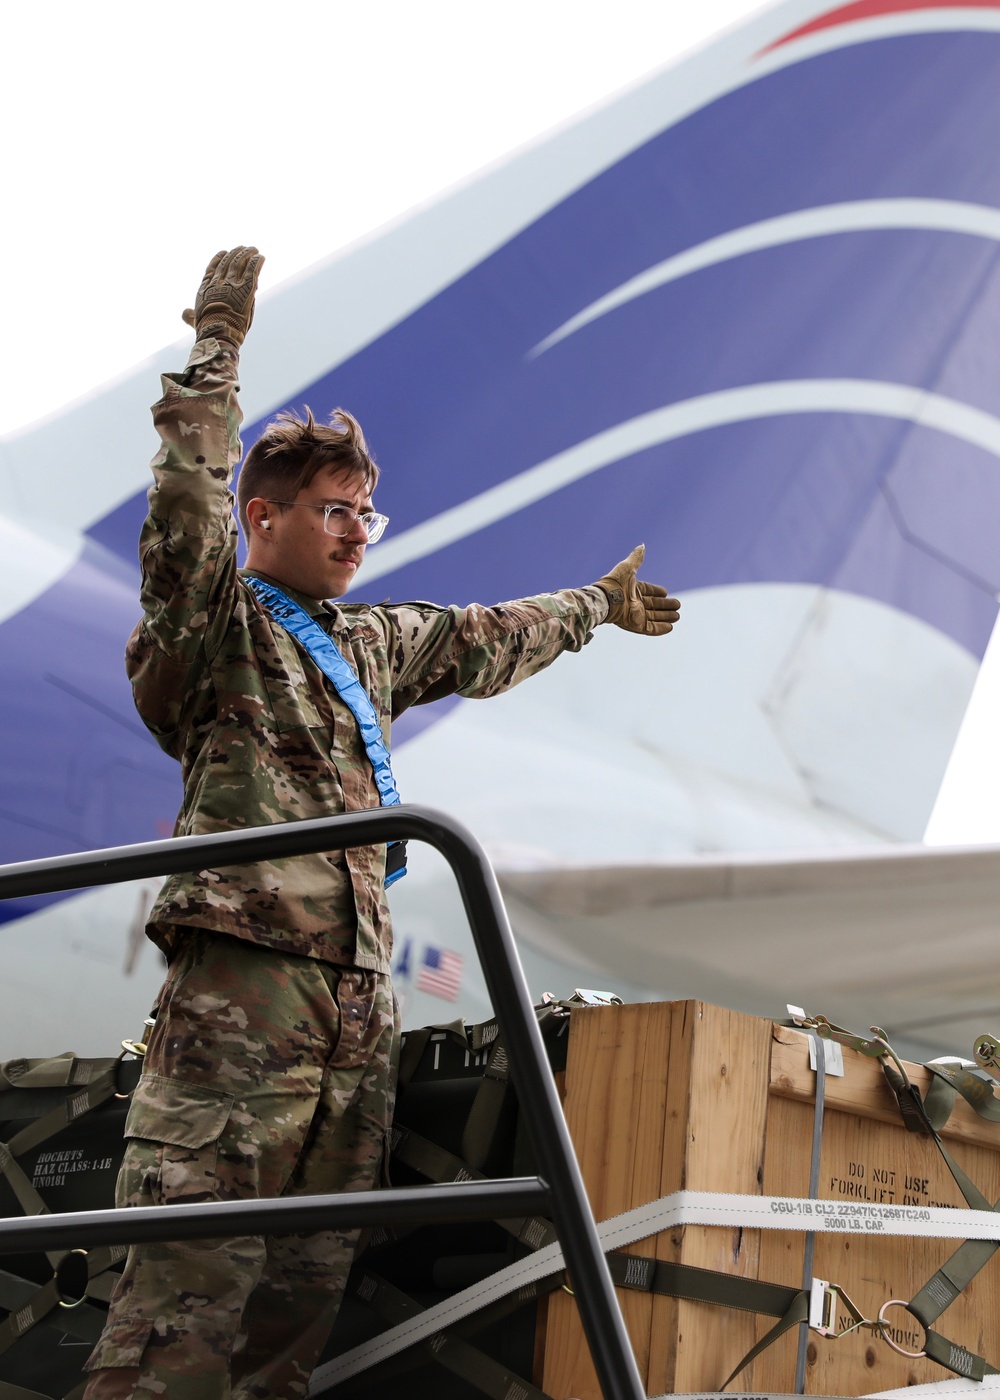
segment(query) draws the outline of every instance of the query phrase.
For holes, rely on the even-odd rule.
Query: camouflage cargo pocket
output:
[[[87,1372],[108,1368],[139,1367],[153,1329],[153,1321],[139,1317],[123,1317],[107,1325],[100,1339],[83,1368]]]
[[[135,1089],[125,1125],[127,1146],[118,1196],[121,1204],[165,1203],[216,1199],[216,1169],[220,1137],[226,1127],[233,1105],[233,1094],[155,1075],[141,1077]]]
[[[281,732],[321,728],[326,736],[325,750],[329,751],[329,722],[325,722],[311,693],[298,645],[282,627],[273,627],[272,640],[277,659],[271,653],[263,654],[258,643],[263,676],[276,729]]]

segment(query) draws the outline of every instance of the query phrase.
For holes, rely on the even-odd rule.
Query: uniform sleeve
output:
[[[151,411],[162,445],[151,464],[154,482],[148,493],[149,511],[140,536],[141,598],[146,632],[164,653],[181,660],[210,647],[221,580],[233,586],[237,532],[229,483],[240,454],[237,353],[213,339],[196,344],[184,373],[162,376],[163,396]]]
[[[394,718],[413,704],[427,703],[455,693],[468,698],[485,698],[501,693],[548,666],[563,652],[580,650],[607,615],[608,603],[604,591],[596,586],[547,594],[488,607],[480,605],[443,608],[421,602],[382,608],[393,634],[390,640],[390,663]]]
[[[128,645],[127,664],[137,705],[147,724],[167,748],[179,721],[184,696],[190,698],[227,629],[237,586],[236,563],[237,531],[229,482],[240,453],[237,351],[211,338],[195,344],[184,372],[162,376],[163,396],[151,411],[162,444],[151,464],[154,482],[148,493],[149,511],[140,535],[142,620]]]

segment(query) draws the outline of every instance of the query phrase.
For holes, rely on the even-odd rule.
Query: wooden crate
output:
[[[564,1105],[595,1214],[599,1220],[680,1189],[771,1195],[808,1196],[815,1076],[809,1066],[808,1035],[703,1003],[686,1001],[575,1010],[569,1042]],[[965,1203],[930,1138],[905,1132],[877,1062],[845,1049],[845,1077],[828,1076],[819,1196],[833,1200],[961,1206]],[[648,1395],[718,1389],[742,1356],[775,1321],[719,1307],[618,1290]],[[841,1285],[870,1318],[888,1298],[911,1298],[958,1246],[956,1241],[817,1234],[814,1273]],[[800,1288],[805,1236],[797,1232],[686,1226],[633,1245],[630,1251]],[[806,1392],[853,1396],[949,1377],[930,1361],[905,1360],[867,1330],[834,1340],[809,1333]],[[536,1381],[555,1400],[601,1400],[574,1302],[562,1291],[547,1300],[539,1329]],[[1000,1365],[1000,1251],[936,1325],[942,1333]],[[987,1124],[960,1100],[942,1134],[956,1159],[990,1200],[1000,1198],[1000,1126]],[[736,1392],[793,1390],[798,1329],[793,1329],[736,1378]],[[901,1308],[891,1311],[901,1346],[918,1350],[923,1331]],[[911,1077],[923,1090],[931,1075],[910,1065]]]

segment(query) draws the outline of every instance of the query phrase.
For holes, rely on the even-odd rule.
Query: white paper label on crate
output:
[[[817,1043],[821,1044],[824,1051],[826,1074],[836,1076],[843,1077],[845,1073],[842,1047],[838,1042],[827,1040],[817,1040],[816,1036],[809,1035],[809,1057],[811,1069],[815,1071],[817,1067]]]

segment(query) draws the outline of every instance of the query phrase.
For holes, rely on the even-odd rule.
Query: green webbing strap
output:
[[[128,1252],[127,1246],[120,1245],[116,1246],[104,1246],[87,1251],[87,1265],[88,1269],[87,1286],[87,1296],[98,1296],[92,1286],[95,1281],[103,1278],[106,1273],[112,1266],[125,1258]]]
[[[688,1301],[714,1304],[737,1310],[783,1318],[796,1300],[807,1295],[804,1290],[728,1274],[684,1264],[616,1251],[606,1257],[614,1284],[636,1291],[645,1291]]]
[[[924,1098],[924,1108],[937,1130],[943,1126],[951,1112],[956,1096],[960,1095],[981,1118],[991,1122],[1000,1122],[1000,1102],[993,1093],[996,1082],[989,1074],[959,1060],[941,1059],[923,1065],[934,1077]]]
[[[28,1302],[38,1289],[37,1281],[30,1281],[16,1274],[0,1269],[0,1308],[7,1312],[11,1312],[18,1309]]]
[[[1000,1241],[972,1240],[962,1244],[949,1259],[918,1292],[907,1306],[926,1329],[945,1311],[1000,1247]],[[894,1065],[883,1059],[882,1068],[898,1103],[908,1102],[908,1116],[904,1113],[904,1121],[908,1129],[929,1133],[971,1209],[1000,1211],[1000,1199],[992,1205],[975,1186],[945,1147],[915,1087],[904,1082]],[[945,1100],[940,1094],[936,1099],[934,1121],[938,1123]],[[950,1076],[944,1081],[958,1092],[958,1084]]]
[[[463,1339],[443,1331],[422,1344],[437,1363],[493,1400],[551,1400],[550,1396],[536,1387],[529,1381],[511,1371]]]
[[[953,1342],[928,1329],[924,1346],[924,1350],[927,1357],[943,1367],[962,1377],[975,1381],[981,1381],[985,1375],[1000,1374],[996,1368],[982,1358]]]
[[[45,1059],[17,1059],[0,1065],[0,1091],[11,1089],[33,1089],[87,1084],[103,1071],[116,1064],[117,1060],[103,1059],[91,1060],[78,1058],[69,1051],[62,1055]]]
[[[4,1175],[25,1215],[39,1215],[49,1213],[49,1208],[35,1189],[21,1167],[14,1159],[7,1145],[0,1142],[0,1171]]]
[[[888,1056],[882,1056],[878,1061],[886,1081],[896,1101],[905,1128],[911,1132],[925,1132],[935,1134],[935,1129],[927,1117],[919,1091]]]
[[[77,1092],[67,1095],[61,1104],[17,1133],[6,1145],[12,1155],[19,1156],[42,1143],[85,1114],[111,1098],[117,1091],[117,1073],[118,1061],[114,1060],[93,1082],[87,1083]]]
[[[0,1380],[0,1400],[51,1400],[50,1396],[23,1388],[6,1381]],[[67,1393],[63,1400],[81,1400],[86,1390],[87,1378]]]
[[[482,1169],[493,1146],[509,1087],[509,1059],[501,1039],[497,1036],[489,1052],[486,1066],[464,1128],[461,1145],[461,1155],[472,1169]]]
[[[975,1240],[964,1242],[905,1306],[924,1326],[927,1338],[924,1350],[929,1358],[958,1375],[975,1380],[998,1372],[984,1359],[930,1330],[930,1326],[954,1301],[1000,1247],[1000,1237],[997,1241]],[[955,1098],[940,1091],[932,1099],[933,1118],[918,1091],[886,1057],[879,1062],[902,1113],[907,1130],[929,1133],[970,1208],[1000,1212],[1000,1200],[991,1205],[945,1148],[938,1131],[950,1112]],[[979,1086],[968,1072],[960,1073],[963,1067],[927,1065],[933,1073],[952,1090],[963,1095],[975,1109],[977,1100],[983,1109],[988,1109]],[[981,1116],[992,1119],[992,1112],[982,1111]]]
[[[88,1284],[87,1294],[88,1298],[98,1300],[107,1304],[118,1281],[120,1275],[105,1270],[93,1276]],[[127,1249],[122,1247],[120,1257],[124,1257],[127,1253]]]
[[[56,1267],[53,1278],[32,1293],[28,1299],[19,1304],[0,1325],[0,1355],[7,1351],[19,1338],[54,1311],[63,1302],[68,1314],[81,1305],[89,1292],[90,1280],[108,1269],[112,1263],[123,1257],[127,1251],[119,1247],[103,1247],[88,1254],[83,1251],[71,1251],[63,1255]],[[96,1335],[84,1339],[96,1341],[101,1329],[99,1325]],[[66,1303],[67,1293],[72,1300]]]
[[[954,1159],[945,1147],[936,1128],[926,1112],[919,1090],[903,1076],[892,1061],[885,1057],[878,1062],[899,1106],[906,1130],[914,1132],[925,1133],[930,1135],[967,1203],[971,1209],[990,1211],[994,1208]]]
[[[398,1085],[403,1086],[409,1083],[416,1071],[431,1039],[435,1035],[445,1035],[459,1044],[469,1048],[469,1038],[464,1020],[458,1019],[451,1022],[434,1024],[404,1033],[397,1078]],[[475,1026],[467,1029],[475,1030]]]
[[[483,1172],[470,1169],[462,1159],[410,1129],[395,1125],[392,1130],[391,1143],[393,1157],[434,1182],[448,1182],[485,1179]],[[497,1223],[531,1249],[536,1250],[556,1241],[557,1235],[551,1222],[540,1217],[499,1219]]]
[[[51,1280],[33,1293],[32,1297],[20,1308],[10,1314],[4,1322],[0,1324],[0,1356],[4,1353],[22,1336],[55,1309],[62,1300],[62,1294],[57,1280],[54,1276]]]
[[[730,1275],[694,1266],[637,1255],[622,1251],[606,1255],[610,1274],[615,1285],[633,1291],[639,1291],[694,1302],[707,1303],[755,1314],[761,1314],[784,1319],[797,1300],[808,1297],[804,1290],[754,1279]],[[537,1284],[540,1292],[551,1292],[566,1275],[560,1273],[548,1276]],[[530,1299],[516,1295],[518,1305]]]
[[[463,1157],[453,1155],[411,1130],[394,1125],[391,1138],[392,1156],[432,1180],[444,1182],[483,1178],[481,1170],[493,1144],[508,1085],[509,1073],[506,1053],[499,1041],[499,1022],[495,1019],[467,1026],[463,1020],[426,1026],[404,1034],[398,1073],[398,1085],[405,1086],[413,1079],[435,1033],[444,1033],[476,1054],[488,1051],[487,1067],[478,1087],[462,1134]],[[556,1237],[548,1222],[532,1219],[499,1222],[532,1250],[554,1241]],[[418,1225],[373,1228],[361,1251],[379,1250],[414,1232]],[[549,1004],[534,1008],[542,1026],[556,1014]]]
[[[955,1300],[1000,1247],[996,1241],[971,1240],[964,1242],[907,1304],[908,1309],[925,1328],[931,1325]],[[1000,1210],[1000,1200],[992,1209]]]
[[[928,1119],[936,1131],[940,1131],[949,1118],[958,1096],[956,1088],[944,1077],[932,1072],[931,1081],[924,1095],[924,1109]]]
[[[96,1343],[106,1321],[106,1314],[88,1303],[83,1303],[71,1308],[64,1309],[60,1317],[61,1326],[66,1333],[86,1342]],[[29,1303],[38,1290],[38,1284],[0,1269],[0,1308],[11,1313],[19,1310]],[[91,1291],[88,1287],[88,1297]]]
[[[397,1078],[398,1086],[402,1087],[409,1083],[418,1066],[430,1039],[432,1027],[424,1027],[417,1030],[406,1032],[402,1042]]]
[[[552,1400],[548,1395],[465,1341],[446,1330],[437,1333],[419,1344],[415,1351],[429,1358],[494,1400]],[[368,1271],[351,1280],[351,1293],[378,1313],[390,1326],[394,1326],[426,1310],[423,1306],[379,1276]]]
[[[472,1050],[477,1053],[491,1046],[499,1034],[499,1022],[495,1017],[486,1022],[474,1023],[468,1027],[468,1034]],[[534,1009],[540,1026],[545,1023],[547,1008],[540,1008],[536,1005]]]
[[[693,1266],[624,1253],[608,1254],[607,1260],[613,1281],[618,1286],[695,1302],[709,1303],[755,1314],[774,1316],[779,1320],[742,1359],[720,1388],[725,1389],[738,1374],[760,1354],[792,1327],[808,1321],[809,1291],[703,1269]]]
[[[786,1332],[792,1328],[808,1321],[809,1307],[809,1295],[800,1290],[786,1313],[743,1358],[722,1385],[724,1391],[736,1376]]]
[[[52,1400],[49,1396],[17,1386],[9,1382],[0,1380],[0,1400]]]
[[[391,1156],[431,1180],[438,1182],[457,1182],[484,1178],[481,1172],[471,1170],[463,1160],[409,1128],[394,1124],[391,1133]]]

